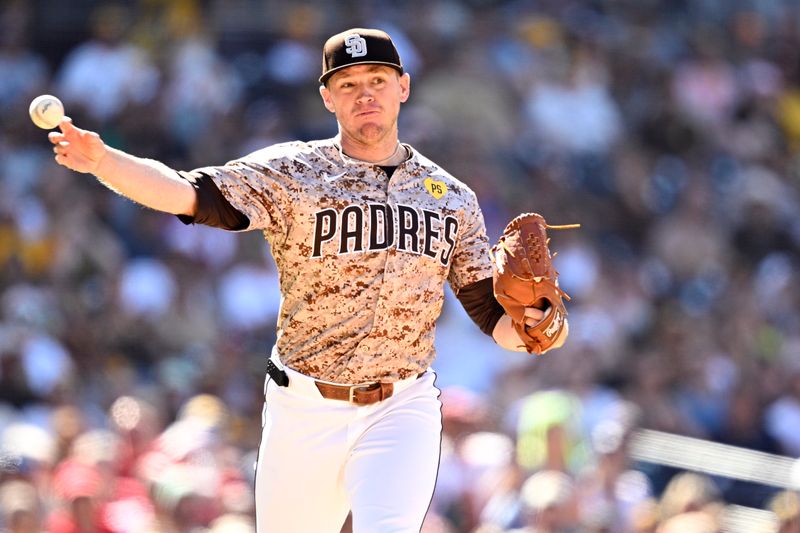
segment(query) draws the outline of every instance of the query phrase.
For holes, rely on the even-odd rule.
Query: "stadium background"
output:
[[[765,530],[799,526],[796,473],[785,486],[711,474],[683,475],[678,467],[637,460],[629,445],[640,430],[689,436],[797,459],[800,455],[800,325],[798,281],[800,124],[800,5],[794,1],[652,0],[432,1],[144,0],[136,2],[9,0],[0,3],[0,530],[71,532],[76,520],[92,521],[100,531],[250,531],[252,466],[258,440],[265,355],[273,340],[278,299],[276,273],[260,236],[183,226],[173,217],[148,211],[110,193],[91,178],[55,166],[47,138],[27,117],[28,102],[41,92],[60,96],[77,125],[99,131],[109,144],[184,169],[224,162],[273,142],[332,136],[336,124],[320,103],[317,88],[321,44],[328,35],[351,26],[380,26],[395,37],[412,78],[412,96],[401,115],[400,136],[470,185],[481,200],[491,240],[518,212],[537,211],[554,223],[582,223],[582,230],[554,235],[562,286],[572,295],[568,346],[544,358],[504,353],[473,326],[450,294],[437,332],[439,384],[444,390],[445,441],[440,476],[425,532],[501,532],[546,519],[586,531],[708,531],[724,529],[724,508],[761,509]]]

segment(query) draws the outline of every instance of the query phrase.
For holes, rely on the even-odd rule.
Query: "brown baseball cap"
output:
[[[353,65],[366,64],[382,64],[397,69],[401,75],[404,71],[398,51],[390,37],[385,31],[375,29],[353,28],[330,37],[326,42],[323,49],[322,74],[318,81],[323,84],[337,71]]]

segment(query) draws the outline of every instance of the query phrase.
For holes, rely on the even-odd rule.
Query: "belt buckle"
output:
[[[356,391],[368,392],[375,388],[376,383],[372,383],[365,385],[354,385],[349,388],[349,394],[348,399],[349,403],[359,405],[355,401],[355,395]]]

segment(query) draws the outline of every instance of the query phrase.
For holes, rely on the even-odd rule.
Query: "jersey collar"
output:
[[[341,135],[338,134],[330,140],[337,151],[340,159],[344,165],[366,166],[371,167],[377,167],[375,164],[350,157],[343,152],[341,141]],[[400,167],[412,161],[416,160],[417,154],[415,150],[408,144],[401,142],[401,145],[407,149],[409,155],[407,159],[396,166]]]

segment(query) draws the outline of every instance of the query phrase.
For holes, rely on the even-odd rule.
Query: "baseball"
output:
[[[31,102],[29,109],[30,116],[35,125],[43,129],[51,129],[56,128],[64,115],[64,108],[62,103],[57,97],[50,95],[40,95]]]

